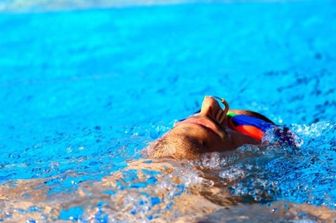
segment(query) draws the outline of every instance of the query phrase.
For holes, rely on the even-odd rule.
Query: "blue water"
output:
[[[82,183],[95,181],[124,168],[129,160],[139,159],[143,148],[170,128],[174,122],[198,110],[204,95],[218,95],[226,98],[233,108],[245,108],[263,113],[279,124],[289,125],[299,136],[303,143],[298,152],[284,148],[280,152],[270,148],[268,152],[252,151],[254,158],[234,161],[230,167],[222,166],[221,176],[238,176],[243,179],[231,187],[231,192],[238,195],[251,194],[257,201],[260,191],[271,190],[275,200],[280,200],[336,207],[336,132],[336,91],[336,4],[332,1],[301,1],[297,2],[184,4],[158,6],[146,6],[31,13],[1,12],[0,20],[0,184],[5,185],[23,179],[48,179],[44,184],[49,186],[48,194],[73,193]],[[83,215],[85,208],[74,208],[61,212],[60,219]],[[99,216],[105,220],[109,217],[101,211]],[[242,148],[236,155],[243,154],[246,148]],[[145,216],[149,210],[142,210]]]

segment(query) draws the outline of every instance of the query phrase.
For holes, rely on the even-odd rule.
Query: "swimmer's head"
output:
[[[258,142],[246,136],[227,128],[226,114],[228,110],[228,106],[226,103],[224,109],[222,109],[218,102],[212,97],[205,97],[202,104],[201,111],[198,113],[182,121],[175,124],[174,128],[167,133],[161,138],[150,145],[147,151],[149,158],[162,158],[187,159],[197,159],[202,153],[220,151],[225,151],[234,149],[244,144],[257,144]]]

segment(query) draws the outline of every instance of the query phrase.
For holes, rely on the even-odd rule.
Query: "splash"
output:
[[[0,217],[1,221],[9,221],[18,220],[27,221],[32,220],[45,222],[58,220],[85,221],[93,221],[97,220],[113,222],[146,222],[158,218],[167,220],[176,218],[182,210],[173,205],[175,201],[181,199],[191,192],[187,189],[197,185],[207,184],[207,181],[200,177],[194,167],[189,164],[184,165],[174,162],[164,162],[156,163],[150,160],[146,161],[141,160],[139,161],[131,162],[128,167],[120,171],[105,177],[100,181],[88,181],[78,184],[75,191],[67,192],[49,193],[51,189],[47,184],[58,179],[53,178],[40,180],[33,180],[19,181],[3,184],[0,189],[0,204],[2,208],[0,211]],[[71,178],[70,173],[66,178]]]
[[[139,160],[131,162],[124,168],[105,176],[100,180],[88,180],[81,182],[73,182],[78,173],[68,172],[61,176],[34,180],[18,180],[5,183],[0,188],[1,221],[11,221],[15,220],[48,222],[58,220],[84,222],[90,221],[111,222],[137,222],[174,221],[189,222],[207,220],[218,222],[223,218],[235,221],[239,219],[267,221],[275,218],[283,222],[289,222],[293,219],[309,221],[316,221],[335,218],[336,196],[332,190],[336,182],[336,169],[335,124],[330,122],[321,122],[310,125],[291,125],[292,130],[302,142],[301,147],[281,147],[268,141],[268,145],[256,146],[245,145],[232,152],[206,154],[197,162],[180,162],[169,160]],[[55,184],[62,184],[69,181],[73,190],[61,191],[54,191]],[[275,136],[270,132],[266,137],[271,140]],[[318,216],[313,213],[317,211],[324,214]],[[264,213],[255,217],[255,212]],[[306,205],[306,204],[316,205],[320,207]],[[305,205],[294,204],[300,203]]]
[[[221,154],[216,153],[205,156],[200,163],[204,167],[217,171],[219,179],[228,185],[232,193],[236,195],[246,197],[258,202],[267,202],[277,200],[286,200],[294,202],[305,203],[316,205],[324,205],[332,208],[336,208],[336,195],[333,188],[336,183],[336,144],[335,123],[327,122],[319,122],[309,125],[291,125],[291,129],[299,142],[298,147],[278,146],[276,138],[273,132],[268,132],[266,136],[267,146],[252,146],[246,145],[233,152]]]

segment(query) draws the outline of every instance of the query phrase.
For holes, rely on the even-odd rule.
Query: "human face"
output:
[[[192,142],[192,145],[198,148],[200,152],[208,152],[219,151],[225,147],[229,149],[232,149],[230,145],[230,140],[229,136],[226,131],[215,122],[206,116],[198,115],[188,118],[181,122],[176,123],[174,128],[171,131],[172,135],[177,136],[183,138],[188,141]]]
[[[226,151],[236,149],[236,148],[245,144],[258,144],[258,142],[251,138],[240,133],[230,129],[226,126],[220,126],[213,120],[206,116],[198,115],[189,118],[181,122],[177,123],[171,131],[175,137],[179,137],[183,138],[187,141],[190,140],[195,147],[199,148],[199,152],[203,152]]]
[[[171,132],[174,137],[180,137],[187,141],[189,140],[194,147],[200,148],[200,152],[226,151],[234,149],[242,145],[247,144],[258,144],[258,142],[251,138],[238,132],[228,128],[227,123],[225,119],[228,108],[222,109],[216,100],[212,97],[205,97],[203,101],[201,111],[197,114],[190,117],[180,122],[176,123],[174,127]],[[190,143],[186,141],[185,145],[190,145]]]
[[[201,111],[195,115],[191,116],[184,120],[176,123],[174,127],[161,138],[156,141],[150,148],[148,154],[151,157],[156,158],[171,157],[177,159],[197,159],[200,154],[208,152],[219,152],[231,150],[245,144],[259,144],[255,140],[249,137],[228,128],[226,118],[225,120],[227,109],[223,110],[215,99],[211,97],[205,97],[202,106]]]

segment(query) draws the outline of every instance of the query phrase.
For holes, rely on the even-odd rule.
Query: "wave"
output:
[[[315,211],[322,209],[326,216],[335,216],[333,209],[336,205],[336,195],[333,191],[336,180],[336,133],[336,124],[329,122],[319,122],[309,125],[292,125],[291,129],[300,139],[302,143],[298,148],[282,147],[274,145],[254,146],[246,145],[232,152],[222,153],[209,153],[196,162],[192,162],[165,160],[147,160],[139,159],[128,163],[126,167],[105,176],[101,180],[83,179],[79,182],[74,179],[79,176],[83,178],[82,174],[70,172],[44,179],[26,180],[14,180],[1,185],[0,190],[0,204],[4,207],[0,212],[0,219],[5,221],[13,219],[51,221],[59,220],[92,221],[96,220],[118,222],[149,222],[154,219],[165,221],[194,221],[198,219],[219,219],[223,218],[237,220],[244,216],[255,221],[276,218],[280,221],[285,222],[290,219],[304,219],[317,220],[309,215]],[[289,208],[297,211],[289,211],[292,215],[281,216],[282,211]],[[258,216],[253,215],[257,211],[265,214]],[[262,205],[265,203],[272,204],[267,206]],[[266,137],[272,138],[270,134]],[[274,210],[279,210],[276,214]]]

